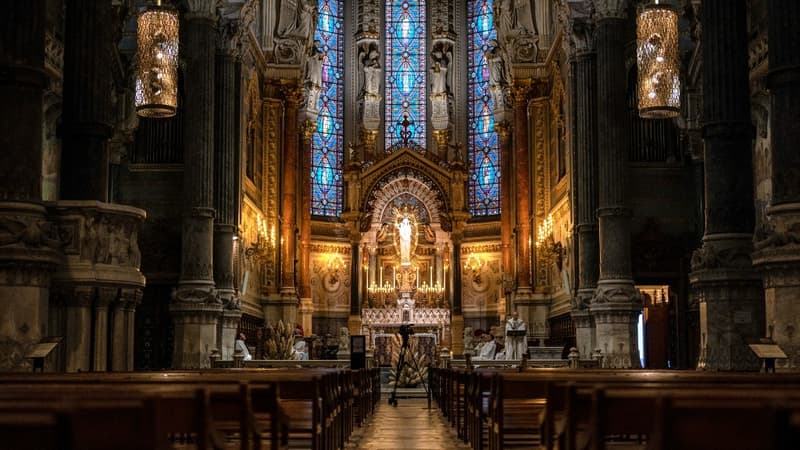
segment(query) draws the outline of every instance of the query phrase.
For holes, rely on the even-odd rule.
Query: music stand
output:
[[[774,374],[775,372],[775,359],[787,359],[787,356],[779,346],[770,340],[768,343],[764,343],[750,344],[748,345],[758,358],[762,359],[764,365],[765,373],[769,373],[770,368]]]
[[[40,343],[34,345],[34,346],[25,356],[26,359],[33,359],[32,365],[34,374],[38,370],[40,373],[44,371],[44,360],[57,346],[63,338],[59,336],[53,336],[51,337],[44,337]]]

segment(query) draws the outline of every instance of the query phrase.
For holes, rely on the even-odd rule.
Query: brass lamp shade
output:
[[[139,15],[137,22],[138,26],[137,39],[138,61],[135,95],[136,108],[138,116],[153,118],[162,118],[175,116],[177,108],[177,99],[179,35],[179,21],[177,11],[163,8],[150,8]]]
[[[678,40],[678,15],[670,6],[656,4],[645,7],[638,16],[637,23],[638,104],[639,114],[641,118],[661,119],[679,116],[680,110],[680,74]]]

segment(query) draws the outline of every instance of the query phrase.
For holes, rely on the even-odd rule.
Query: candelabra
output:
[[[265,220],[263,220],[260,214],[257,217],[256,240],[250,246],[245,249],[245,255],[249,258],[253,258],[259,260],[267,259],[274,252],[274,239],[269,234]]]
[[[561,271],[561,259],[563,252],[563,247],[561,242],[556,242],[553,235],[553,219],[551,214],[539,225],[536,238],[535,246],[540,259],[547,263],[556,263],[559,267]]]

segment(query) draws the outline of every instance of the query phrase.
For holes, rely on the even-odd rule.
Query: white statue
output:
[[[446,93],[446,78],[447,68],[441,66],[440,62],[436,61],[431,69],[430,73],[431,81],[431,94],[434,95]]]
[[[399,235],[401,263],[410,262],[410,253],[411,243],[412,227],[408,217],[406,215],[399,223],[397,227]]]
[[[300,40],[304,45],[308,45],[313,41],[313,37],[317,20],[317,3],[312,0],[283,0],[281,4],[279,24],[277,32],[277,36],[281,38],[295,38]]]
[[[526,336],[512,336],[508,335],[508,331],[526,331],[526,325],[524,321],[519,318],[518,311],[515,310],[510,318],[507,320],[505,328],[506,334],[505,349],[506,355],[506,359],[516,360],[521,359],[527,351],[527,340]]]
[[[489,43],[493,45],[491,49],[485,52],[485,56],[489,70],[490,85],[494,87],[503,87],[508,86],[509,79],[506,64],[505,56],[503,51],[495,39]]]
[[[468,326],[464,328],[463,335],[463,346],[465,354],[469,353],[470,355],[473,351],[474,344],[473,337],[473,331],[472,327]]]
[[[495,25],[497,29],[497,36],[503,39],[513,34],[514,22],[512,0],[500,0],[497,6],[495,14]]]
[[[349,353],[349,345],[350,341],[349,336],[349,329],[346,327],[341,327],[339,337],[339,344],[338,353]]]
[[[380,64],[380,55],[377,49],[373,44],[369,48],[362,51],[361,60],[363,66],[364,78],[364,93],[371,95],[379,95],[382,76],[382,70]]]
[[[314,45],[312,45],[306,58],[305,72],[306,84],[313,87],[322,88],[322,68],[325,57],[325,55],[319,47],[320,43],[319,41],[314,41]]]

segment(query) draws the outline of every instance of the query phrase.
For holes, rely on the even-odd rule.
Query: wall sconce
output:
[[[485,261],[484,261],[476,254],[471,254],[467,259],[464,264],[464,270],[468,272],[478,272],[485,265]]]
[[[659,0],[655,0],[654,4],[643,7],[637,18],[637,55],[638,77],[638,105],[640,118],[663,119],[678,116],[680,111],[680,74],[678,40],[678,14],[668,5],[659,4]]]
[[[161,1],[158,0],[157,7],[148,8],[139,15],[137,22],[137,54],[138,60],[135,87],[135,104],[138,115],[151,118],[162,118],[171,117],[176,114],[177,106],[179,31],[179,21],[177,12],[171,9],[161,7]]]
[[[562,258],[564,249],[561,242],[556,242],[553,233],[553,221],[552,214],[549,214],[545,220],[539,225],[537,233],[535,247],[540,258],[546,263],[555,263],[560,271],[562,267]]]
[[[254,258],[261,260],[268,258],[272,253],[274,249],[274,239],[269,234],[266,222],[259,213],[256,217],[257,221],[256,238],[255,242],[245,249],[245,255],[249,258]]]

